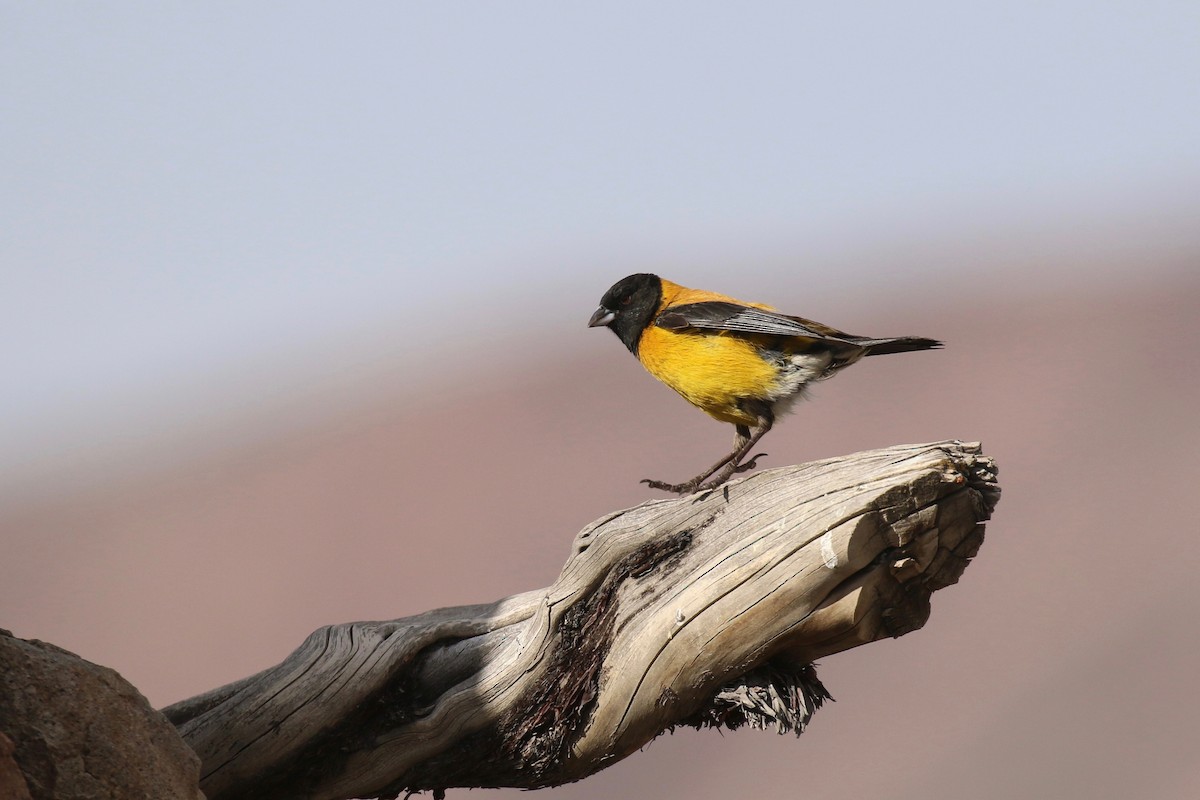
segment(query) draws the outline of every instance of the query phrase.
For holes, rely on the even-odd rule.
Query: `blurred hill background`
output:
[[[1200,104],[1197,8],[1176,2],[1107,7],[1069,3],[864,5],[841,9],[801,4],[607,4],[602,11],[541,4],[272,9],[30,6],[3,11],[0,85],[6,105],[0,295],[0,625],[118,669],[159,707],[276,663],[318,625],[490,600],[552,582],[578,529],[602,513],[647,499],[639,477],[686,478],[726,449],[730,434],[652,380],[609,333],[583,327],[602,292],[635,270],[775,305],[858,333],[940,337],[946,350],[869,360],[824,386],[764,440],[767,467],[892,444],[951,438],[978,439],[999,462],[1004,494],[980,555],[959,585],[938,594],[925,630],[825,660],[820,674],[836,698],[800,740],[763,733],[677,732],[583,783],[539,793],[551,797],[1188,797],[1200,790],[1194,676],[1200,673],[1200,527],[1193,512],[1200,448]]]

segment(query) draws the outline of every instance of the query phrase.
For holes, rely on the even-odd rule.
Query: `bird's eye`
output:
[[[632,301],[632,296],[625,296],[620,302],[621,306],[629,306]]]

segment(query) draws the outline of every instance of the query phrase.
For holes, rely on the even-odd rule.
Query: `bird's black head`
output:
[[[662,297],[662,283],[657,275],[643,273],[631,275],[617,282],[605,293],[600,302],[600,306],[589,321],[589,327],[606,326],[612,330],[631,352],[637,355],[638,341],[642,332],[653,320]]]

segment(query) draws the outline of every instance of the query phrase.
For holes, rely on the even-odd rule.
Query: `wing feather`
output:
[[[679,331],[690,329],[718,331],[774,336],[801,337],[818,341],[828,341],[843,344],[853,344],[859,338],[836,329],[804,318],[785,315],[776,312],[730,302],[711,301],[681,305],[667,308],[655,319],[655,324],[668,330]]]

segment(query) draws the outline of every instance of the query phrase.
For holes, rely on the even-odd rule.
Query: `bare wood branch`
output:
[[[203,761],[201,787],[209,799],[394,797],[402,791],[505,786],[533,788],[578,780],[631,753],[673,725],[764,724],[800,730],[825,695],[809,664],[822,656],[920,628],[929,616],[929,594],[956,581],[983,540],[983,524],[999,496],[994,463],[974,443],[944,442],[895,447],[754,474],[706,495],[649,502],[599,519],[577,534],[564,570],[552,586],[485,605],[442,609],[397,621],[352,623],[321,628],[279,666],[164,710]]]

